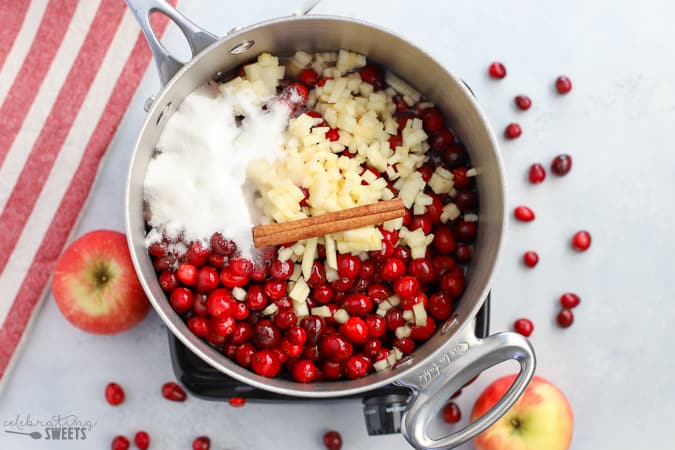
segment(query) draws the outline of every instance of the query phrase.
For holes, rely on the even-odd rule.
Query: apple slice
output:
[[[75,326],[87,332],[98,334],[114,334],[131,328],[143,320],[150,307],[133,267],[125,234],[116,231],[106,230],[97,230],[85,234],[71,244],[59,258],[53,275],[52,290],[57,306],[68,321]]]

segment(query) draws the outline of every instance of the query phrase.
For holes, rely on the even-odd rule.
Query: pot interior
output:
[[[485,299],[501,246],[504,221],[504,175],[495,138],[472,95],[460,80],[451,75],[428,55],[402,38],[372,25],[350,19],[320,16],[305,16],[272,20],[243,29],[222,39],[197,56],[172,79],[154,102],[138,140],[131,162],[126,195],[127,232],[132,256],[138,275],[151,302],[162,319],[175,335],[202,359],[222,372],[250,385],[283,394],[311,397],[325,397],[351,395],[388,384],[418,368],[431,355],[440,353],[453,335],[470,324]],[[394,369],[356,380],[312,383],[306,385],[283,379],[264,378],[240,366],[191,333],[180,317],[173,311],[160,286],[144,244],[143,182],[148,162],[167,119],[180,105],[183,98],[203,83],[216,77],[218,73],[229,71],[263,52],[290,57],[296,50],[315,51],[336,51],[339,47],[364,54],[409,82],[442,110],[451,127],[466,146],[472,162],[478,173],[476,180],[480,204],[478,234],[465,291],[452,317],[434,336]],[[241,54],[236,50],[249,45],[249,49]]]

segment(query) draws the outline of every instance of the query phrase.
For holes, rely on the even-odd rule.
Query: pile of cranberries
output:
[[[286,288],[295,268],[293,262],[277,260],[277,248],[265,248],[262,260],[255,262],[241,257],[236,244],[225,236],[215,233],[207,245],[197,242],[187,243],[188,251],[183,255],[171,254],[168,241],[153,244],[148,249],[158,276],[159,282],[173,308],[185,321],[192,332],[223,352],[230,359],[260,375],[270,377],[281,375],[302,383],[324,380],[355,379],[368,375],[377,361],[387,359],[395,347],[403,354],[409,354],[433,335],[440,324],[451,316],[454,304],[464,291],[466,267],[472,260],[472,245],[477,235],[477,222],[459,218],[441,224],[442,207],[452,201],[462,214],[471,214],[474,220],[479,204],[472,176],[467,173],[471,165],[466,150],[449,128],[442,113],[436,107],[408,106],[401,97],[393,97],[400,131],[411,118],[420,118],[429,137],[429,161],[418,170],[426,182],[438,166],[453,172],[455,192],[453,197],[426,192],[433,200],[424,213],[417,215],[408,209],[402,223],[410,230],[422,229],[425,234],[434,233],[434,239],[424,258],[412,259],[410,248],[399,241],[398,232],[381,229],[383,240],[381,250],[371,252],[366,260],[350,254],[340,254],[337,259],[338,279],[330,282],[326,278],[325,250],[320,248],[307,283],[311,290],[307,303],[308,309],[326,305],[332,313],[344,308],[350,316],[347,322],[339,324],[333,318],[314,315],[297,318]],[[410,336],[397,338],[395,331],[407,323],[403,313],[421,303],[428,314],[425,325],[411,325]],[[300,82],[288,80],[286,84],[303,93],[324,82],[311,68],[300,73]],[[367,65],[360,70],[360,77],[378,90],[386,88],[383,69],[374,65]],[[375,314],[379,304],[395,294],[402,301],[383,315]],[[402,142],[401,134],[390,137],[390,145],[393,149]],[[266,315],[262,312],[273,303],[277,312]],[[364,166],[363,170],[369,170],[388,181],[387,175]],[[302,110],[316,117],[321,117],[317,112]],[[332,129],[328,133],[338,134],[340,130]],[[343,155],[354,155],[346,148]]]

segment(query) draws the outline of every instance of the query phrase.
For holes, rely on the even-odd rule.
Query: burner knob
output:
[[[395,393],[393,394],[380,394],[364,398],[363,403],[365,421],[368,434],[371,435],[392,434],[400,432],[402,415],[405,410],[410,397],[410,393]]]

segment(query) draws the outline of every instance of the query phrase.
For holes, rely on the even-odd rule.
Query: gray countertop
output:
[[[671,24],[675,22],[675,3],[665,0],[646,2],[581,1],[468,1],[377,2],[324,0],[315,12],[354,16],[393,29],[428,51],[471,86],[499,135],[510,121],[522,123],[523,137],[502,146],[509,184],[508,205],[527,204],[537,211],[537,220],[531,224],[509,222],[507,242],[493,288],[492,331],[509,329],[517,317],[528,316],[536,325],[531,339],[538,354],[538,374],[551,380],[568,395],[575,414],[574,449],[673,448],[669,430],[675,413],[675,356],[669,341],[675,313],[672,282],[675,212],[671,204],[675,186],[675,41]],[[345,449],[408,448],[402,436],[367,437],[358,401],[249,404],[242,408],[190,398],[185,404],[167,403],[158,393],[162,383],[173,378],[164,327],[154,313],[132,331],[109,338],[80,333],[63,319],[51,298],[47,299],[0,401],[0,418],[4,421],[23,414],[38,418],[72,414],[97,423],[85,441],[37,441],[0,433],[1,449],[106,449],[115,434],[131,435],[139,428],[150,432],[155,449],[187,449],[196,434],[211,435],[214,449],[318,449],[325,429],[341,431]],[[154,67],[148,71],[112,143],[76,235],[95,228],[123,229],[123,185],[131,149],[144,117],[142,102],[159,88]],[[265,2],[184,0],[181,7],[190,18],[215,33],[287,13],[293,2]],[[527,169],[532,162],[545,163],[562,151],[574,157],[573,171],[562,180],[549,176],[543,184],[533,187],[526,182]],[[563,331],[554,325],[558,295],[571,290],[583,297],[573,327]],[[484,374],[458,400],[466,417],[480,389],[513,366],[500,366]],[[114,409],[104,402],[103,389],[111,379],[125,386],[128,401]],[[569,239],[577,229],[591,230],[594,245],[583,255],[569,250]],[[506,63],[509,75],[499,83],[486,77],[487,65],[495,59]],[[563,72],[573,78],[574,90],[562,98],[553,92],[554,79]],[[526,270],[519,261],[523,251],[537,249],[542,260],[534,270]],[[517,112],[512,97],[522,92],[532,97],[534,104],[530,112]],[[182,49],[176,28],[169,29],[166,39],[170,46]]]

